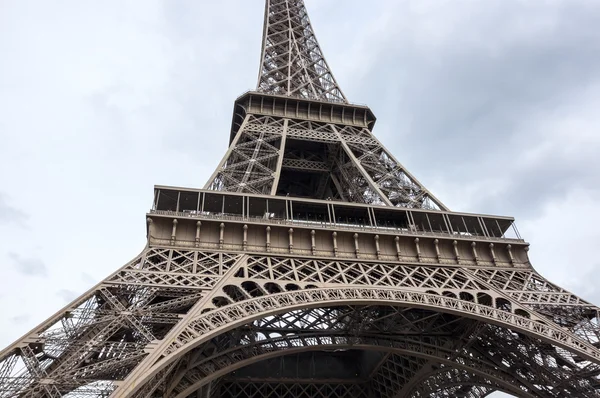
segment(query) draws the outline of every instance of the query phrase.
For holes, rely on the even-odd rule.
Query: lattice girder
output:
[[[372,134],[368,129],[351,126],[336,126],[341,137],[368,175],[389,201],[395,206],[414,208],[427,208],[446,209],[443,205],[435,198],[417,181],[404,168],[385,148]]]
[[[261,397],[286,398],[311,398],[315,397],[330,398],[342,398],[346,397],[365,398],[371,398],[366,387],[355,383],[341,384],[319,383],[288,383],[264,380],[256,381],[225,380],[221,385],[222,389],[221,396],[225,397],[240,398],[257,398]]]
[[[285,132],[287,121],[270,117],[248,114],[226,154],[208,183],[211,189],[238,192],[249,192],[257,194],[271,194],[277,170],[281,165],[279,160],[282,156],[283,146],[285,142]]]
[[[562,374],[558,370],[547,371],[548,362],[530,364],[528,356],[521,357],[517,362],[499,365],[492,362],[473,362],[479,347],[459,341],[461,349],[452,348],[447,344],[455,340],[451,337],[463,334],[447,327],[458,327],[468,332],[465,336],[470,336],[473,341],[481,341],[499,346],[510,345],[510,339],[503,343],[503,334],[494,328],[486,328],[487,333],[482,333],[480,328],[468,328],[469,322],[458,323],[446,316],[442,322],[431,322],[431,315],[422,316],[423,323],[429,318],[429,328],[425,332],[423,325],[413,320],[407,323],[407,315],[415,311],[410,309],[383,311],[377,308],[334,308],[335,317],[331,311],[318,310],[326,318],[319,318],[314,309],[268,318],[238,331],[234,330],[225,335],[216,337],[208,346],[220,348],[209,356],[199,355],[203,349],[191,353],[181,360],[187,363],[185,378],[177,380],[178,387],[173,387],[172,391],[179,391],[178,397],[184,397],[212,379],[264,357],[270,357],[278,351],[282,355],[309,348],[325,349],[330,344],[338,345],[338,350],[344,347],[371,349],[393,349],[397,352],[431,359],[434,354],[435,369],[421,377],[422,383],[428,380],[426,388],[433,388],[431,377],[439,372],[439,363],[454,364],[465,371],[471,382],[466,384],[480,386],[494,385],[498,389],[529,397],[528,388],[540,393],[545,390],[533,386],[534,380],[545,373],[546,383],[555,386],[562,380],[575,380],[569,372]],[[391,316],[396,316],[395,330],[382,325],[368,333],[379,333],[381,337],[361,338],[361,334],[370,329],[363,319],[373,319],[367,313],[379,312],[379,320],[389,321]],[[530,368],[530,374],[511,380],[510,368]],[[590,391],[573,385],[565,393],[576,393],[589,396]],[[380,334],[400,329],[403,337],[391,339]],[[508,358],[519,350],[508,350],[502,358]],[[339,324],[342,319],[353,319],[362,321]],[[453,392],[456,382],[446,386],[439,384],[439,388],[450,388]],[[396,371],[396,387],[402,388],[403,383],[398,381],[400,377]],[[267,337],[273,332],[287,337]],[[251,338],[257,333],[263,336],[259,341]],[[431,348],[425,349],[421,348],[426,340]],[[400,324],[410,325],[413,334]],[[497,366],[504,368],[504,374],[499,373]],[[544,346],[538,340],[532,346]],[[443,335],[436,334],[437,331],[446,331]],[[308,324],[305,319],[316,319]],[[435,319],[439,319],[440,314],[434,314]],[[521,389],[513,389],[520,383]],[[290,332],[298,336],[292,338]],[[529,353],[533,357],[540,354]],[[482,381],[475,384],[474,379]],[[476,392],[481,388],[472,388]],[[234,346],[227,349],[227,344]],[[309,331],[318,330],[316,334]]]
[[[439,369],[429,373],[427,378],[410,393],[412,397],[468,397],[472,398],[483,397],[494,391],[501,391],[515,394],[515,390],[507,390],[501,385],[490,379],[455,368],[451,368],[441,365]],[[523,391],[518,391],[517,394],[529,396],[529,394]]]
[[[315,99],[334,102],[347,102],[332,74],[322,53],[312,29],[306,10],[302,1],[278,0],[268,0],[266,3],[261,65],[257,87],[258,91],[274,94]]]
[[[248,280],[244,291],[243,282],[234,276],[239,272],[231,271],[229,283],[224,282],[214,290],[214,298],[222,297],[225,291],[229,291],[229,299],[219,302],[226,307],[216,308],[210,297],[205,299],[205,312],[193,318],[181,333],[181,337],[173,337],[174,341],[161,354],[156,354],[157,361],[153,368],[157,369],[194,348],[222,326],[238,324],[234,319],[248,319],[249,314],[277,314],[276,308],[299,308],[314,307],[315,303],[332,302],[378,302],[390,300],[397,305],[418,306],[422,308],[435,308],[441,311],[453,313],[457,310],[461,315],[495,324],[533,336],[556,346],[565,348],[564,353],[569,352],[576,353],[575,357],[569,354],[562,359],[577,367],[579,359],[586,357],[593,362],[599,359],[598,349],[557,326],[535,321],[543,318],[531,310],[525,311],[518,303],[504,297],[500,291],[496,291],[495,296],[511,303],[511,311],[520,310],[527,312],[529,319],[503,310],[507,308],[502,300],[489,301],[485,296],[478,296],[483,299],[483,305],[445,296],[441,293],[436,294],[407,291],[403,289],[376,288],[372,287],[327,289],[319,288],[317,282],[305,285],[296,278],[296,283],[291,285],[284,280],[271,279],[266,281]],[[277,283],[284,292],[286,284],[289,289],[309,289],[292,291],[287,293],[268,293]],[[237,293],[225,286],[239,286]],[[153,373],[152,369],[145,369],[144,374]],[[194,338],[198,335],[207,337]]]
[[[280,185],[286,189],[296,181],[298,174],[290,176],[283,175],[282,171],[293,170],[299,173],[312,173],[328,175],[334,180],[330,196],[345,201],[414,208],[446,209],[444,205],[437,199],[394,158],[372,134],[368,128],[336,123],[325,123],[258,113],[248,112],[234,137],[227,152],[206,185],[206,189],[263,194],[276,194]],[[323,144],[308,156],[319,160],[299,159],[298,152],[303,148],[294,142],[322,142]],[[313,196],[319,192],[308,187],[300,196]]]
[[[205,295],[205,291],[211,287],[214,280],[223,274],[239,256],[222,253],[210,253],[199,251],[181,251],[168,248],[147,248],[142,254],[17,342],[3,351],[0,360],[0,397],[24,396],[37,397],[43,392],[52,396],[98,396],[109,393],[114,389],[114,382],[122,379],[148,355],[147,348],[164,338],[170,329],[180,321],[182,315]]]

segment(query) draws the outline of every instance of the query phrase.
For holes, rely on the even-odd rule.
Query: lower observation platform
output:
[[[358,258],[365,260],[382,260],[409,263],[428,263],[473,266],[530,266],[527,255],[528,243],[521,239],[513,218],[432,210],[414,209],[292,197],[285,197],[161,186],[156,186],[153,206],[149,213],[149,241],[151,245],[167,245],[262,253],[267,252],[303,256]]]

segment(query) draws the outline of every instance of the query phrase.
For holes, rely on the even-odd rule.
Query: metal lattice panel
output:
[[[339,347],[331,352],[343,352],[345,347],[352,348],[393,350],[394,354],[389,355],[372,371],[373,389],[380,396],[395,396],[396,392],[402,391],[401,396],[422,396],[424,390],[447,391],[450,396],[460,390],[467,396],[476,396],[477,391],[502,390],[525,396],[563,396],[559,394],[579,394],[576,396],[596,396],[586,378],[599,372],[598,367],[588,366],[581,375],[552,365],[546,359],[560,357],[560,352],[538,340],[527,338],[463,318],[415,309],[387,307],[344,307],[303,310],[268,317],[221,335],[180,359],[178,363],[185,364],[186,371],[181,377],[173,378],[168,391],[177,397],[184,397],[220,374],[258,361],[258,368],[264,368],[268,375],[275,375],[280,368],[261,362],[261,358],[272,358],[274,354],[290,356],[294,352]],[[555,391],[557,386],[569,380],[562,391]],[[503,358],[504,364],[499,364],[495,358]],[[489,347],[503,347],[501,352]],[[388,335],[395,330],[397,335]],[[521,369],[517,374],[514,369]]]
[[[147,250],[112,276],[40,326],[20,342],[3,351],[0,376],[0,397],[11,397],[15,395],[37,397],[43,393],[53,397],[64,396],[107,396],[114,388],[113,382],[124,378],[147,354],[146,348],[165,336],[185,312],[204,296],[203,290],[208,289],[226,272],[239,256],[217,253],[153,248]]]
[[[284,383],[252,382],[234,381],[236,382],[225,382],[220,387],[220,394],[225,397],[238,398],[267,398],[271,397],[275,398],[311,398],[315,397],[330,398],[341,398],[345,397],[366,398],[370,397],[365,387],[354,384],[346,384]]]
[[[327,64],[313,31],[304,5],[302,0],[268,0],[266,4],[262,51],[261,67],[257,87],[259,91],[274,94],[336,102],[347,102]]]
[[[369,129],[352,126],[284,118],[249,113],[234,137],[226,154],[206,185],[207,189],[260,194],[288,194],[318,198],[328,197],[337,200],[411,208],[448,209],[436,198],[397,161],[372,134]],[[295,192],[292,186],[303,177],[311,182],[325,185],[317,189],[311,187]],[[296,170],[294,175],[285,175],[284,170]],[[320,145],[303,145],[302,142],[320,143]]]
[[[211,179],[211,189],[238,192],[248,192],[260,194],[270,194],[272,188],[283,141],[284,121],[266,116],[260,116],[248,115],[218,170],[217,174]]]

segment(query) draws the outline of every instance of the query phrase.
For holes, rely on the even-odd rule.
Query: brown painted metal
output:
[[[530,246],[520,236],[511,217],[451,212],[417,181],[371,134],[376,119],[368,107],[350,104],[340,90],[321,52],[301,0],[267,0],[261,66],[256,92],[246,93],[236,100],[229,150],[203,189],[157,186],[147,221],[147,245],[137,257],[0,353],[0,397],[112,397],[116,398],[263,397],[483,397],[496,390],[522,397],[600,397],[600,309],[541,277],[531,266],[527,253]]]

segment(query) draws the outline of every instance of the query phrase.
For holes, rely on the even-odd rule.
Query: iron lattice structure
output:
[[[147,247],[133,260],[0,353],[0,397],[103,397],[126,398],[327,397],[483,397],[496,390],[522,397],[600,397],[600,309],[544,279],[532,267],[527,256],[528,244],[517,233],[513,218],[451,212],[406,170],[371,133],[375,119],[369,108],[348,103],[323,57],[301,0],[267,0],[258,89],[236,99],[229,149],[203,190],[156,186],[153,204],[147,216]]]

